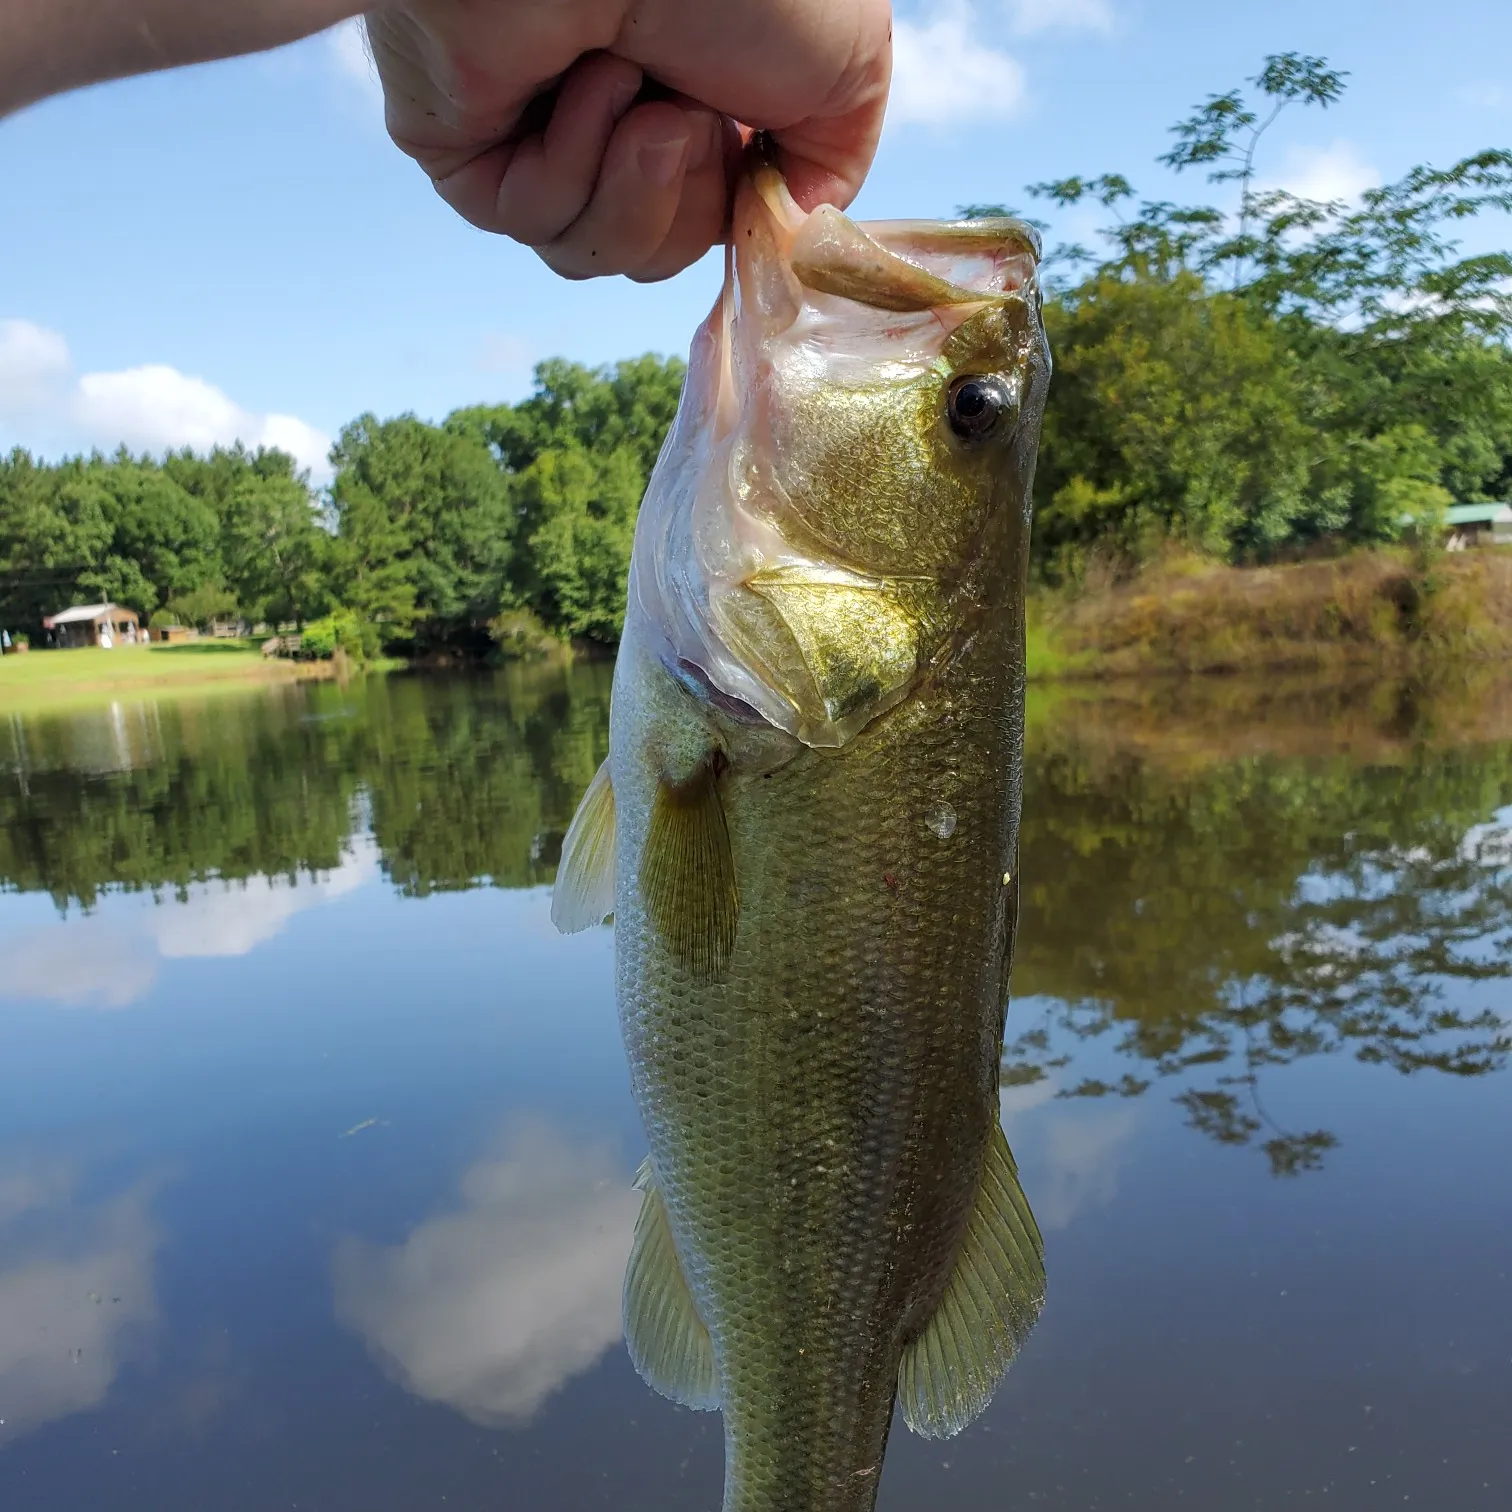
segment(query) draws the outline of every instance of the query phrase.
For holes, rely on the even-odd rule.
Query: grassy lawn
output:
[[[330,663],[295,663],[261,656],[257,643],[237,640],[211,640],[168,646],[124,646],[111,649],[44,650],[0,657],[0,714],[87,705],[125,698],[206,693],[304,677],[329,675]]]

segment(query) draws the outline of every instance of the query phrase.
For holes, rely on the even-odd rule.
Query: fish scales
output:
[[[826,206],[805,214],[756,147],[737,198],[724,292],[695,342],[681,405],[640,513],[611,716],[611,752],[565,838],[552,915],[567,930],[615,917],[617,995],[634,1092],[650,1145],[625,1304],[627,1346],[644,1378],[675,1400],[725,1414],[725,1512],[863,1512],[873,1507],[895,1406],[917,1432],[948,1437],[980,1413],[1032,1327],[1043,1296],[1042,1245],[999,1124],[998,1075],[1017,906],[1016,850],[1022,761],[1028,500],[1048,370],[1030,232],[1016,222],[855,224]]]
[[[1013,922],[1002,857],[1012,853],[1018,802],[1008,780],[1021,728],[1012,659],[984,644],[971,665],[880,719],[839,753],[808,753],[771,776],[731,776],[727,809],[741,897],[740,935],[723,980],[703,985],[677,971],[637,901],[615,916],[624,1030],[635,1090],[695,1298],[714,1339],[725,1391],[728,1512],[847,1512],[872,1506],[880,1464],[904,1340],[931,1315],[956,1252],[997,1108],[1004,957],[1011,951]],[[615,696],[634,711],[625,723],[620,866],[632,866],[643,843],[655,778],[637,759],[647,720],[665,726],[683,695],[675,684],[622,692],[625,681],[666,675],[629,658]],[[944,802],[955,811],[955,830],[943,840],[928,825]]]

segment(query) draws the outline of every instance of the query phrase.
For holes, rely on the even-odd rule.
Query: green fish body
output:
[[[1040,1239],[999,1125],[998,1071],[1017,908],[1016,849],[1023,724],[1023,594],[1030,482],[1047,371],[1030,235],[1013,222],[856,226],[832,210],[803,216],[769,169],[755,170],[736,204],[734,263],[721,304],[696,342],[683,404],[642,510],[614,694],[610,757],[568,833],[553,911],[566,929],[614,915],[621,1024],[651,1152],[639,1178],[646,1194],[626,1282],[626,1341],[642,1375],[674,1400],[725,1414],[725,1512],[863,1512],[873,1506],[895,1403],[918,1432],[947,1436],[980,1413],[1039,1313],[1044,1278]]]

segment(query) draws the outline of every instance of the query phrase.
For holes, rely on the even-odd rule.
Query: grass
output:
[[[1512,550],[1489,548],[1422,561],[1396,550],[1360,551],[1332,561],[1314,561],[1262,568],[1235,568],[1187,557],[1157,565],[1130,582],[1072,599],[1040,597],[1030,613],[1030,676],[1039,679],[1140,676],[1152,673],[1344,672],[1351,668],[1404,670],[1432,664],[1512,657]]]
[[[331,663],[294,663],[274,658],[262,658],[256,642],[233,640],[208,640],[175,645],[123,646],[108,650],[93,648],[36,651],[0,658],[0,713],[43,711],[134,698],[206,694],[269,683],[332,675]]]

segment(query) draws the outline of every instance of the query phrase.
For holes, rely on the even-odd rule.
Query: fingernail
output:
[[[689,157],[689,170],[697,170],[723,155],[723,118],[701,111],[696,118],[691,138],[691,147]]]
[[[616,121],[623,116],[640,91],[642,79],[638,72],[634,77],[621,80],[615,87],[610,96],[610,113]]]
[[[688,155],[689,135],[686,129],[680,129],[673,135],[663,140],[648,142],[641,147],[638,154],[638,166],[643,177],[658,187],[668,187],[676,180]]]

